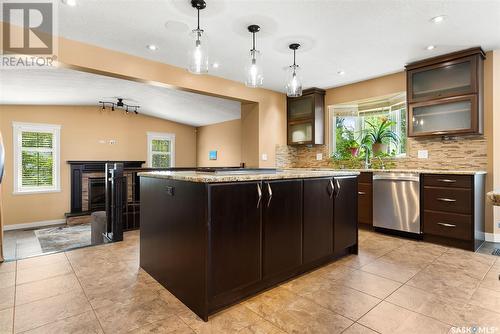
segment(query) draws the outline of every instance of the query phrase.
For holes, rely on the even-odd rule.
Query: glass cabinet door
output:
[[[408,120],[410,124],[410,136],[427,135],[444,135],[450,133],[463,133],[470,132],[474,129],[476,125],[473,120],[473,116],[477,111],[476,107],[477,99],[475,96],[466,96],[468,97],[452,98],[447,102],[442,101],[435,103],[423,103],[410,105],[410,113],[411,119]]]
[[[289,124],[288,133],[288,143],[299,144],[308,143],[312,142],[313,138],[312,122],[305,122],[303,123],[293,124]]]
[[[431,66],[410,72],[410,101],[413,102],[438,98],[461,95],[470,94],[475,92],[476,86],[473,73],[476,67],[476,63],[475,58],[466,58],[461,60],[447,63],[441,66]]]
[[[301,119],[314,118],[314,96],[302,96],[304,97],[290,99],[288,102],[288,119],[292,121]]]

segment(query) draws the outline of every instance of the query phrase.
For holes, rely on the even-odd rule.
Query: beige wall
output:
[[[3,217],[6,225],[37,222],[49,220],[64,219],[64,213],[69,212],[70,204],[69,190],[70,185],[68,160],[147,160],[147,131],[175,133],[176,137],[176,167],[196,166],[196,133],[193,127],[142,115],[127,115],[121,112],[102,111],[99,107],[51,106],[9,106],[1,105],[0,110],[0,130],[3,135],[6,147],[6,163],[5,178],[2,185],[3,197]],[[13,195],[12,121],[56,124],[61,125],[61,192],[35,195]],[[117,144],[99,144],[100,140],[109,140],[115,139]]]
[[[200,127],[197,128],[197,166],[204,167],[239,166],[242,161],[241,157],[242,143],[241,119],[229,121]],[[217,160],[209,160],[209,151],[217,150]]]
[[[492,138],[489,153],[488,155],[492,157],[489,172],[491,173],[489,179],[494,189],[500,189],[500,49],[493,52],[491,68],[491,77],[492,85],[490,93],[491,95],[492,112],[491,119],[488,124],[492,131]],[[494,207],[493,221],[494,223],[494,230],[496,234],[500,234],[500,229],[498,225],[500,222],[500,207]]]

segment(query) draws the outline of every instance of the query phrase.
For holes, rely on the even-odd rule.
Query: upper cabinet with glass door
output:
[[[288,145],[315,145],[324,143],[324,99],[325,91],[316,88],[312,88],[304,91],[302,97],[287,98],[287,123]]]
[[[484,52],[479,48],[474,48],[450,54],[413,63],[406,66],[407,74],[408,136],[427,136],[463,134],[482,134],[482,89]]]

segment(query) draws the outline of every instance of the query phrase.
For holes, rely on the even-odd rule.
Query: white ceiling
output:
[[[207,9],[202,11],[201,24],[208,34],[210,42],[210,60],[220,64],[219,69],[213,69],[210,74],[238,81],[244,81],[243,69],[251,41],[251,36],[245,29],[250,24],[261,24],[261,31],[257,36],[257,46],[264,54],[264,86],[282,92],[286,75],[284,68],[292,62],[291,54],[287,47],[290,42],[301,42],[305,47],[298,52],[297,59],[303,70],[304,87],[314,86],[328,88],[400,71],[408,62],[475,46],[482,46],[485,50],[500,49],[500,0],[266,0],[207,0]],[[195,27],[196,13],[190,6],[190,0],[77,0],[77,7],[61,5],[59,11],[59,31],[62,36],[182,67],[187,65],[187,51],[190,45],[188,32]],[[446,15],[446,20],[440,24],[431,23],[430,19],[438,15]],[[146,48],[146,44],[155,44],[160,48],[154,53]],[[436,45],[436,50],[427,51],[425,46]],[[345,71],[344,75],[337,74],[341,70]]]
[[[127,104],[140,105],[139,113],[194,126],[201,126],[240,118],[241,106],[240,102],[213,97],[130,81],[66,69],[46,69],[42,70],[0,70],[0,104],[72,105],[95,105],[97,109],[99,100],[116,101],[116,97],[124,97]]]

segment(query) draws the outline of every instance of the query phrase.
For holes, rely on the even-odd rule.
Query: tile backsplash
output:
[[[393,158],[394,168],[438,169],[471,170],[487,170],[487,139],[483,136],[467,136],[465,137],[459,137],[449,140],[443,140],[440,138],[408,138],[407,151],[407,156],[404,158]],[[276,148],[276,163],[278,168],[296,168],[333,167],[329,155],[328,145],[306,146],[296,146],[278,145]],[[418,159],[418,150],[428,150],[428,159]],[[317,153],[323,153],[323,160],[319,161],[315,159]]]

